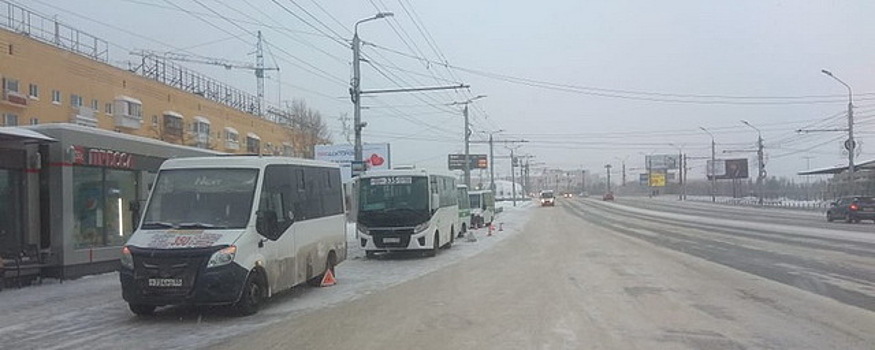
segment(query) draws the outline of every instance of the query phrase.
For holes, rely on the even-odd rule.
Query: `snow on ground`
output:
[[[532,202],[518,202],[515,208],[508,202],[499,202],[504,211],[497,216],[494,236],[487,236],[487,228],[475,230],[476,243],[457,238],[453,247],[442,251],[435,258],[415,257],[408,255],[389,256],[368,260],[357,243],[353,225],[348,225],[349,257],[336,268],[338,284],[332,287],[318,288],[303,286],[275,297],[256,315],[242,318],[228,315],[225,309],[172,307],[159,310],[154,317],[135,317],[121,298],[121,289],[116,272],[61,282],[49,279],[40,285],[2,290],[0,296],[0,348],[19,349],[49,349],[88,348],[92,350],[126,347],[142,349],[193,348],[218,343],[227,338],[343,302],[350,302],[455,263],[465,263],[465,259],[490,248],[501,241],[520,232],[529,216]],[[504,231],[497,231],[499,224]]]

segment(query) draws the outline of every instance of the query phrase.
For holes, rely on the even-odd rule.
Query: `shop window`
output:
[[[3,115],[3,122],[5,126],[17,126],[18,124],[18,115],[9,113]]]
[[[92,247],[117,246],[123,245],[133,231],[134,215],[129,209],[129,204],[137,200],[136,187],[137,172],[132,171],[76,166],[73,170],[74,247],[80,249]]]
[[[91,104],[91,108],[98,112],[99,112],[99,101],[96,99],[92,99]]]
[[[36,99],[39,97],[39,89],[38,85],[34,84],[29,84],[29,97]]]
[[[293,156],[294,154],[294,149],[292,145],[287,144],[283,144],[283,155],[289,157]]]
[[[104,112],[107,114],[111,115],[113,112],[113,103],[106,103]]]
[[[233,150],[237,150],[240,148],[239,143],[239,133],[234,129],[226,126],[225,131],[225,148]]]
[[[57,90],[52,90],[52,102],[56,104],[58,104],[62,103],[61,92]]]
[[[39,119],[34,117],[30,119],[30,125],[38,125],[39,123]]]

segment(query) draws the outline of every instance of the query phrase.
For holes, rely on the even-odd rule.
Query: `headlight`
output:
[[[126,268],[127,269],[132,269],[134,268],[133,259],[130,251],[127,245],[122,248],[122,254],[120,260],[122,267]]]
[[[369,234],[369,228],[360,224],[357,224],[356,227],[357,231],[362,233],[365,234]]]
[[[414,227],[414,234],[416,234],[425,231],[429,226],[429,222],[425,222]]]
[[[236,254],[237,246],[229,246],[218,251],[213,254],[209,260],[207,268],[217,267],[226,265],[232,262]]]

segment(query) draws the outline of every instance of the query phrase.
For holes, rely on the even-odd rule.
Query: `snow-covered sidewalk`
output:
[[[275,297],[256,315],[243,318],[233,317],[219,309],[197,308],[171,308],[158,311],[157,316],[144,318],[136,317],[128,311],[126,303],[122,299],[117,273],[112,273],[87,277],[62,283],[48,279],[43,284],[19,289],[5,289],[0,295],[0,347],[12,349],[67,349],[71,348],[112,349],[123,347],[142,349],[195,348],[217,343],[226,338],[339,303],[353,301],[365,295],[374,293],[456,263],[464,263],[465,259],[484,251],[521,231],[530,214],[531,202],[518,202],[516,208],[501,202],[505,209],[497,216],[494,235],[488,237],[486,228],[473,231],[478,241],[470,242],[465,239],[457,239],[453,247],[442,251],[434,258],[391,257],[368,260],[357,243],[353,225],[349,225],[348,239],[349,243],[348,259],[337,267],[338,285],[326,288],[299,287],[288,293]]]

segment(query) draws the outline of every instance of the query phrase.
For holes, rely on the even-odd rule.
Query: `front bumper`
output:
[[[205,305],[232,304],[239,299],[245,281],[248,276],[248,270],[234,262],[226,265],[207,269],[206,264],[214,250],[192,252],[188,256],[184,252],[165,250],[152,250],[138,249],[131,247],[134,260],[134,269],[120,268],[119,275],[122,287],[123,299],[132,304],[163,305]],[[182,280],[181,285],[150,286],[150,279],[173,280]]]

